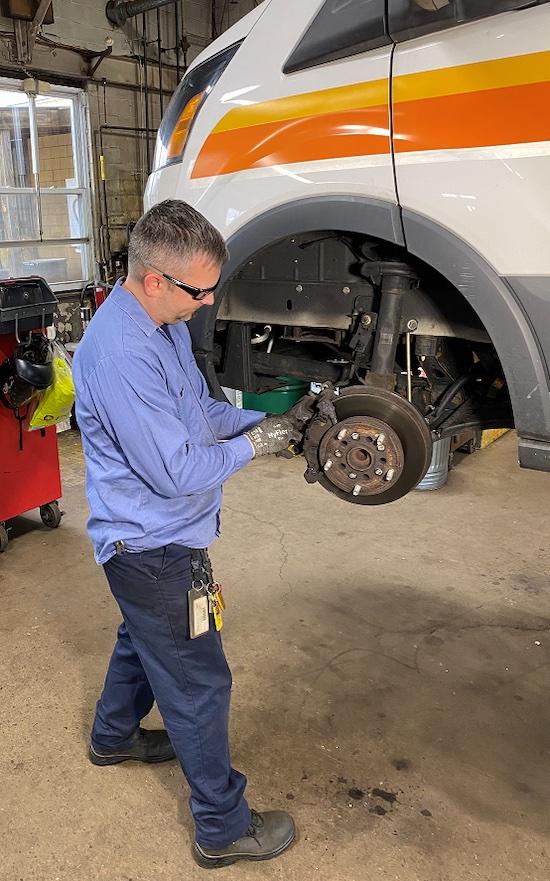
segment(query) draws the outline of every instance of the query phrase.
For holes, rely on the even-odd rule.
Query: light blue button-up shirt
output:
[[[239,409],[210,398],[205,380],[193,356],[189,331],[185,323],[159,327],[130,292],[119,283],[92,319],[76,352],[73,372],[77,396],[76,412],[86,459],[86,490],[91,515],[87,524],[98,564],[106,562],[115,552],[115,542],[122,541],[128,551],[137,552],[173,543],[195,548],[208,546],[218,534],[222,482],[253,459],[252,445],[242,433],[257,424],[265,414]]]

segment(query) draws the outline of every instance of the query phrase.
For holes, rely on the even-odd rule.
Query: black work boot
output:
[[[271,859],[283,853],[293,842],[295,838],[295,827],[293,819],[288,813],[281,811],[270,811],[260,814],[251,810],[251,824],[245,835],[224,848],[205,848],[195,843],[194,850],[194,857],[199,866],[209,869],[220,868],[230,865],[241,859],[257,861]]]
[[[115,764],[129,760],[135,760],[148,763],[158,763],[175,758],[175,753],[165,729],[148,731],[139,727],[134,734],[131,742],[126,748],[96,748],[90,743],[89,750],[89,759],[95,765],[102,766]]]

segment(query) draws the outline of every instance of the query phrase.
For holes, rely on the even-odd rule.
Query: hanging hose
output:
[[[470,372],[460,377],[449,386],[442,395],[437,404],[433,415],[437,417],[440,415],[450,402],[467,383],[471,377],[471,373]]]
[[[450,414],[445,414],[445,410],[454,397],[462,390],[472,377],[473,372],[472,370],[457,379],[444,391],[435,408],[429,416],[427,420],[429,425],[432,430],[438,427]]]

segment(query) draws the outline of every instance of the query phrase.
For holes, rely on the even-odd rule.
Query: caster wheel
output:
[[[43,524],[49,528],[54,529],[60,525],[62,514],[59,508],[59,502],[55,501],[40,507],[40,514]]]
[[[4,525],[0,524],[0,553],[6,552],[8,545],[8,534],[6,529]]]

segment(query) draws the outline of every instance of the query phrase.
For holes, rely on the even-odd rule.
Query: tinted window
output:
[[[389,0],[389,32],[395,41],[401,41],[461,24],[470,21],[491,16],[504,12],[532,7],[549,0]]]
[[[391,43],[386,31],[385,8],[385,0],[326,0],[283,67],[283,73],[289,73],[367,51]]]

